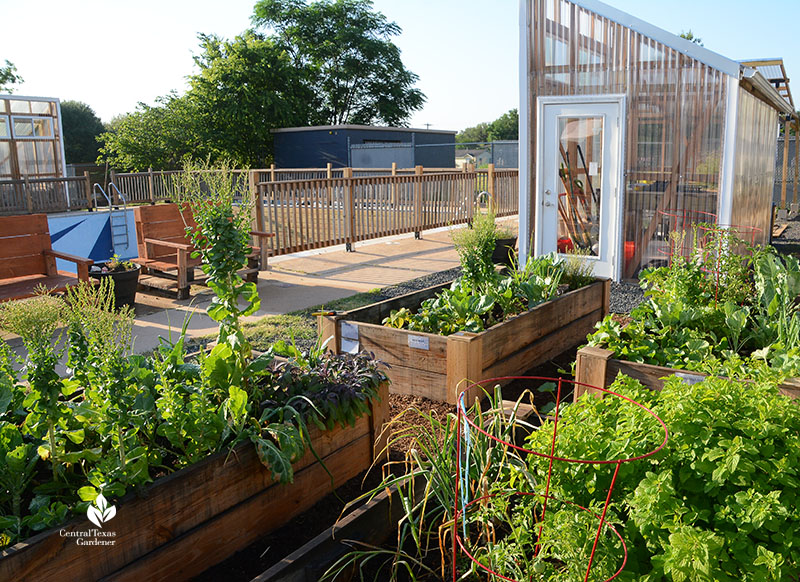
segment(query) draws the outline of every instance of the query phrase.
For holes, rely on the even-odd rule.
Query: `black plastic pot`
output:
[[[496,240],[495,247],[492,257],[492,263],[506,265],[512,268],[512,256],[511,251],[516,247],[517,237],[512,237],[510,238],[499,238]]]
[[[118,309],[125,306],[134,306],[138,283],[139,274],[141,269],[140,265],[136,265],[136,268],[124,271],[109,271],[104,273],[100,271],[92,269],[89,274],[92,278],[99,280],[109,277],[114,281],[114,290],[115,304]],[[101,268],[105,266],[105,263],[98,263],[94,266]]]

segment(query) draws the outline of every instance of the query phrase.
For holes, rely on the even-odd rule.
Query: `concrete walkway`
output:
[[[271,259],[269,269],[260,273],[258,284],[261,306],[258,313],[246,319],[253,321],[267,315],[282,314],[349,296],[355,293],[383,287],[459,266],[458,256],[452,244],[449,229],[424,232],[422,240],[415,240],[412,234],[362,242],[355,245],[355,252],[346,252],[342,246],[284,256]],[[179,301],[142,293],[137,293],[136,322],[134,329],[134,352],[149,351],[158,345],[159,337],[176,337],[185,319],[190,317],[187,329],[187,336],[196,337],[217,333],[217,324],[206,315],[205,311],[213,296],[208,288],[192,287],[192,299]]]

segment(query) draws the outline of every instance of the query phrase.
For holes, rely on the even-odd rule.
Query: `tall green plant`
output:
[[[451,236],[461,263],[463,278],[474,285],[489,279],[494,272],[495,268],[492,258],[498,236],[494,214],[477,212],[469,228],[453,230]]]
[[[25,379],[30,383],[30,390],[23,404],[32,410],[32,415],[26,423],[28,430],[34,432],[37,437],[44,437],[46,443],[39,447],[39,455],[46,460],[50,460],[54,480],[58,480],[61,471],[55,433],[57,424],[68,412],[62,401],[63,384],[55,369],[64,348],[61,344],[61,334],[55,334],[65,312],[65,306],[63,300],[44,293],[26,300],[9,302],[0,307],[0,327],[20,336],[28,352],[28,360],[25,367]]]
[[[189,207],[193,213],[197,227],[186,226],[197,250],[192,256],[202,258],[202,269],[208,277],[207,284],[216,293],[207,311],[209,316],[220,324],[217,343],[206,361],[205,367],[211,379],[221,385],[228,382],[237,388],[242,384],[243,373],[251,354],[251,347],[241,328],[240,318],[254,313],[261,307],[256,283],[244,281],[238,273],[244,266],[251,249],[249,237],[252,201],[248,195],[240,195],[242,187],[241,176],[225,165],[193,164],[185,165],[178,202]]]

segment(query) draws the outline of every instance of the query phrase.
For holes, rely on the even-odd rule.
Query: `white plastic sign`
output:
[[[408,347],[412,348],[424,350],[429,350],[429,338],[426,336],[408,335]]]
[[[341,337],[349,339],[359,341],[359,335],[358,326],[354,324],[344,321],[342,321],[340,327]]]

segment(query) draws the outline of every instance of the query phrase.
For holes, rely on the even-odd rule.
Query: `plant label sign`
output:
[[[341,337],[349,339],[359,341],[359,331],[357,325],[346,321],[342,321],[340,325],[340,329]]]
[[[359,352],[359,341],[346,338],[341,338],[341,351],[345,353],[356,354]]]
[[[707,377],[700,375],[679,372],[675,374],[675,375],[683,380],[689,385],[693,385],[703,381]]]
[[[424,350],[429,350],[429,338],[426,336],[408,335],[408,347],[412,348]]]
[[[360,351],[359,341],[359,330],[357,325],[346,321],[340,322],[341,346],[341,351],[345,353],[356,354]]]

